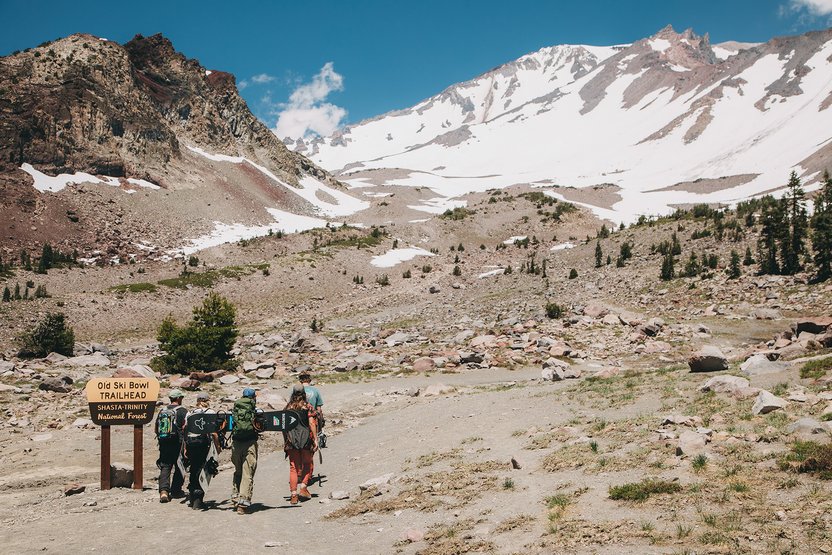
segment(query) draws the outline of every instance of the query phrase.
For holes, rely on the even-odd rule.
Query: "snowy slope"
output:
[[[610,207],[589,203],[601,217],[627,222],[643,214],[668,213],[675,205],[702,202],[732,202],[782,187],[792,168],[810,181],[832,160],[832,109],[832,30],[773,40],[761,45],[726,43],[714,47],[688,30],[680,35],[668,27],[648,38],[624,47],[559,46],[540,50],[462,84],[455,85],[416,106],[351,126],[329,138],[295,143],[296,148],[352,186],[375,184],[429,187],[441,197],[452,198],[470,192],[521,184],[539,185],[553,195],[569,197],[567,188],[611,183],[618,195]]]

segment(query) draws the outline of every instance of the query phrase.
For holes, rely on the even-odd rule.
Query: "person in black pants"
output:
[[[161,410],[156,420],[156,431],[159,447],[159,457],[156,464],[160,470],[159,483],[160,503],[167,503],[172,498],[183,498],[185,494],[182,488],[184,483],[184,477],[177,462],[182,452],[182,440],[187,413],[187,409],[181,405],[184,395],[180,390],[174,389],[169,394],[170,404]],[[171,481],[171,472],[173,476]]]
[[[187,457],[190,463],[188,488],[189,492],[189,505],[194,509],[199,510],[203,508],[203,498],[205,493],[201,488],[199,477],[208,456],[212,440],[219,454],[220,449],[217,433],[196,434],[185,432],[185,448]],[[199,414],[212,414],[216,412],[209,408],[209,395],[201,391],[197,396],[197,401],[195,409],[188,413],[188,417]]]

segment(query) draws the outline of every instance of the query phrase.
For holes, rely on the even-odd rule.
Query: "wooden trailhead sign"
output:
[[[98,378],[89,381],[85,389],[92,421],[101,426],[101,469],[100,478],[102,490],[111,489],[110,462],[110,437],[111,425],[132,425],[134,429],[133,489],[143,489],[143,425],[152,422],[160,387],[159,382],[154,378]]]
[[[121,425],[128,425],[141,426],[152,421],[160,387],[157,380],[149,378],[105,378],[90,380],[86,386],[86,394],[90,409],[91,418],[94,423],[102,426]]]

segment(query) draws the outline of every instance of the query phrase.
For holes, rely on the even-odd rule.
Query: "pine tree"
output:
[[[804,206],[804,200],[805,196],[801,186],[800,180],[796,173],[792,171],[787,186],[787,190],[782,199],[785,215],[785,222],[779,237],[782,261],[781,272],[786,275],[793,275],[801,270],[800,257],[804,254],[806,237],[808,228],[806,210]]]
[[[743,265],[748,266],[749,266],[755,263],[752,253],[751,248],[747,247],[745,252],[745,256],[743,261]]]
[[[669,252],[664,255],[662,263],[660,275],[661,279],[667,281],[673,279],[675,276],[675,270],[674,266],[675,262],[672,252]]]
[[[684,273],[685,277],[695,277],[700,273],[701,269],[699,261],[697,255],[693,252],[692,252],[685,266]]]
[[[680,255],[682,251],[681,245],[675,232],[672,234],[672,238],[671,253],[674,255]]]
[[[8,287],[7,285],[6,287],[4,287],[2,298],[2,302],[10,302],[11,300],[11,292]]]
[[[599,240],[596,244],[595,251],[595,266],[596,268],[601,267],[603,259],[603,254],[602,249],[600,243],[600,242]]]
[[[740,257],[738,253],[734,250],[731,251],[729,267],[727,271],[729,279],[736,279],[740,277],[741,273],[740,261]]]
[[[814,205],[814,213],[811,221],[813,260],[817,270],[816,280],[824,281],[832,277],[832,180],[828,172],[824,172],[823,186],[815,198]]]
[[[20,300],[22,299],[20,289],[20,285],[18,282],[15,287],[14,294],[13,296],[14,300]]]
[[[782,203],[776,201],[769,196],[762,205],[761,220],[762,225],[758,245],[760,270],[760,274],[780,274],[780,267],[778,259],[778,241],[782,235],[782,231],[785,225],[785,215]]]

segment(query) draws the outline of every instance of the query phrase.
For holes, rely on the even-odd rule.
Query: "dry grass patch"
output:
[[[791,448],[791,452],[784,457],[780,462],[780,468],[783,470],[789,470],[801,473],[811,473],[816,474],[821,478],[827,480],[832,478],[832,444],[821,444],[811,441],[796,441]]]
[[[431,527],[426,534],[424,540],[427,544],[426,548],[417,552],[417,555],[455,555],[469,553],[486,553],[495,552],[496,546],[491,542],[474,537],[470,530],[481,522],[469,519],[448,525],[441,524]]]
[[[498,534],[510,532],[516,530],[520,530],[525,531],[530,530],[535,519],[532,515],[526,514],[521,514],[507,519],[498,524],[494,531]]]

